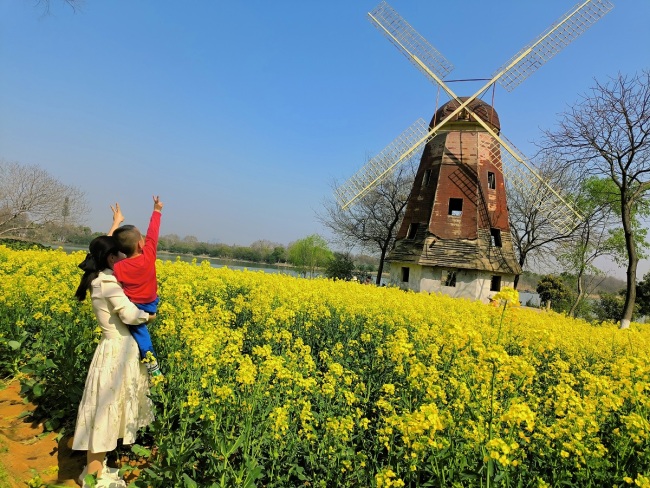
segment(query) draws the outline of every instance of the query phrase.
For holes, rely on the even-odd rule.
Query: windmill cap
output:
[[[490,105],[479,99],[475,99],[467,106],[470,110],[484,121],[491,125],[498,131],[500,130],[500,122],[497,112]],[[444,119],[456,110],[460,105],[457,100],[452,99],[437,110],[431,122],[430,127],[432,127]],[[461,111],[452,118],[449,122],[460,120],[463,121],[475,121],[475,117],[465,111]],[[458,97],[463,102],[470,97]]]

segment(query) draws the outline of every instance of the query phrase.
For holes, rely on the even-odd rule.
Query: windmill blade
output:
[[[493,79],[465,101],[461,101],[457,95],[452,91],[442,79],[453,69],[452,65],[432,46],[419,34],[393,9],[383,0],[374,10],[368,13],[368,17],[375,27],[397,47],[399,51],[435,84],[443,88],[448,95],[459,103],[458,107],[444,119],[437,122],[435,127],[430,130],[432,134],[441,129],[448,121],[453,119],[458,113],[467,108],[469,104],[494,83]]]
[[[382,1],[374,10],[368,13],[368,17],[375,27],[397,47],[400,52],[434,83],[443,88],[449,96],[457,100],[460,106],[443,120],[437,122],[436,127],[431,130],[432,134],[442,127],[476,98],[494,82],[491,81],[463,103],[444,82],[442,78],[452,71],[453,65],[418,33],[386,2]]]
[[[517,53],[506,63],[495,72],[493,76],[507,91],[511,91],[540,67],[572,42],[613,8],[613,4],[607,0],[588,0],[578,4],[530,44]]]
[[[365,164],[360,170],[342,185],[335,190],[336,199],[341,208],[345,209],[369,192],[373,187],[389,174],[399,164],[411,158],[420,157],[425,145],[434,134],[423,119],[419,119],[410,126],[382,151]]]
[[[517,187],[520,192],[536,197],[534,204],[540,212],[548,216],[549,221],[558,232],[567,233],[574,229],[582,217],[579,211],[571,202],[539,175],[532,165],[513,144],[501,135],[498,139],[493,137],[491,141],[480,142],[484,147],[489,145],[488,150],[492,161],[501,161],[501,170],[509,186]]]
[[[368,13],[368,17],[374,26],[398,48],[415,66],[435,83],[438,83],[453,70],[453,66],[446,58],[418,33],[386,2],[382,1],[375,9]]]

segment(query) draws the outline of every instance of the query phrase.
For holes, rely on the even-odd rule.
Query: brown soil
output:
[[[6,384],[0,382],[0,485],[9,488],[26,488],[28,481],[34,480],[29,486],[77,486],[75,480],[82,471],[86,456],[84,451],[72,451],[69,446],[70,437],[63,437],[60,441],[56,440],[57,434],[52,432],[44,433],[42,425],[34,422],[24,413],[35,409],[34,405],[24,402],[19,394],[20,388],[18,380]],[[42,480],[41,484],[35,483],[37,475]],[[5,478],[1,477],[4,470]]]

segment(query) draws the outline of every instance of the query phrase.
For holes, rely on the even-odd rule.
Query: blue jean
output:
[[[141,359],[146,357],[147,352],[151,352],[154,357],[156,357],[150,335],[146,323],[141,324],[129,325],[130,331],[138,346]],[[143,304],[134,303],[139,309],[151,314],[157,312],[157,306],[159,302],[158,296],[155,300],[149,303]]]

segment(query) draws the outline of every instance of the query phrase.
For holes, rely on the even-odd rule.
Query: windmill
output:
[[[506,200],[506,185],[538,197],[537,210],[548,215],[559,232],[567,232],[581,216],[578,210],[543,179],[515,146],[501,134],[499,118],[494,109],[479,98],[497,82],[509,92],[613,8],[609,0],[586,0],[578,4],[536,39],[499,68],[485,84],[470,97],[458,97],[443,80],[454,67],[384,1],[368,14],[369,20],[386,37],[431,81],[446,92],[451,100],[437,110],[428,126],[421,118],[336,190],[336,200],[343,210],[364,197],[400,164],[414,157],[421,157],[395,246],[387,258],[391,265],[391,282],[409,290],[440,291],[455,296],[485,299],[505,285],[510,285],[521,269],[515,257],[511,238]]]

